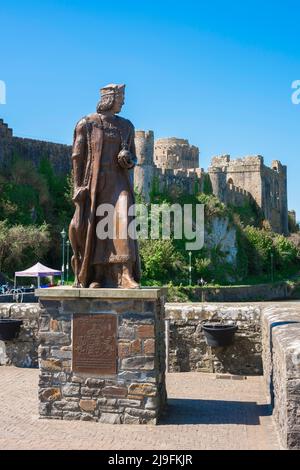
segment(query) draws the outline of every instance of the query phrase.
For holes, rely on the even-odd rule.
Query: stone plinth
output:
[[[96,421],[113,424],[156,424],[166,400],[165,373],[164,313],[165,290],[161,289],[94,289],[50,288],[35,291],[41,306],[39,333],[40,344],[39,353],[40,378],[39,383],[40,418]]]

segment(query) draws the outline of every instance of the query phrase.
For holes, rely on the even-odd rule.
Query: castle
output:
[[[274,161],[271,168],[264,165],[263,156],[250,156],[232,161],[229,155],[214,157],[207,172],[199,167],[199,149],[191,145],[185,139],[171,138],[155,140],[153,131],[136,130],[135,140],[138,162],[134,172],[135,187],[147,200],[155,180],[160,190],[176,190],[181,188],[192,194],[197,186],[198,191],[204,191],[205,182],[209,181],[213,193],[224,203],[242,206],[246,201],[253,200],[262,211],[264,219],[268,221],[273,231],[288,235],[287,174],[287,168],[278,161]],[[37,167],[43,158],[48,158],[57,174],[63,175],[69,173],[71,169],[71,146],[26,138],[14,137],[11,129],[0,118],[0,168],[4,168],[16,154],[27,160],[31,160]]]
[[[185,188],[188,192],[193,193],[196,184],[199,191],[204,191],[205,180],[209,179],[213,195],[217,196],[223,203],[242,207],[246,201],[254,201],[261,211],[264,219],[268,221],[273,231],[287,235],[288,231],[287,175],[287,168],[278,161],[273,161],[271,168],[267,167],[262,156],[249,156],[235,160],[231,160],[229,155],[214,157],[207,172],[199,167],[199,148],[189,145],[187,140],[174,138],[160,139],[154,142],[154,133],[150,131],[136,131],[136,145],[138,164],[135,169],[135,184],[138,190],[144,195],[145,199],[149,199],[149,193],[153,181],[156,180],[160,189]]]
[[[135,186],[148,202],[153,181],[156,180],[160,190],[169,189],[173,187],[178,187],[184,189],[190,193],[194,192],[195,184],[200,184],[199,190],[202,190],[204,170],[199,168],[199,148],[189,145],[188,140],[174,138],[160,139],[155,142],[153,131],[143,131],[137,130],[135,134],[135,139],[136,151],[138,162],[134,172],[134,178]]]

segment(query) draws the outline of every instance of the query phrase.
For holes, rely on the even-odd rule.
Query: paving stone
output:
[[[214,374],[191,373],[167,374],[168,405],[167,412],[161,420],[162,424],[155,427],[148,425],[138,425],[141,418],[124,413],[124,424],[113,426],[99,422],[93,422],[96,417],[89,422],[82,421],[82,416],[76,421],[61,420],[62,410],[56,410],[57,415],[46,419],[40,419],[38,413],[38,398],[37,394],[38,370],[1,366],[0,371],[0,449],[57,449],[126,450],[206,450],[222,449],[233,450],[274,450],[281,449],[273,421],[268,412],[263,377],[248,377],[246,381],[216,380]],[[65,411],[72,420],[77,416],[76,412]],[[300,437],[295,434],[289,438],[293,442]],[[119,420],[116,416],[109,416],[110,421]],[[84,413],[84,419],[90,420],[89,413]]]

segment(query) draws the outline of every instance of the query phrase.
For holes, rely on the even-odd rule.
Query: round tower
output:
[[[199,149],[196,147],[189,144],[188,140],[172,137],[170,138],[165,138],[159,139],[155,142],[154,153],[154,162],[157,167],[164,169],[195,169],[199,167]]]
[[[135,140],[136,154],[138,161],[134,171],[134,185],[135,187],[145,199],[147,201],[149,201],[149,194],[151,190],[153,177],[154,173],[154,132],[150,130],[149,131],[137,130],[135,133]]]

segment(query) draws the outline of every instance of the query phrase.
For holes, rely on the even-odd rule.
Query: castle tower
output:
[[[137,189],[141,195],[143,195],[146,201],[149,201],[149,194],[151,189],[154,172],[154,132],[150,130],[149,131],[137,130],[135,132],[135,140],[136,154],[138,162],[134,170],[134,185]]]
[[[9,139],[12,138],[13,134],[12,129],[8,127],[8,125],[2,120],[4,119],[0,119],[0,138],[5,138]]]
[[[7,124],[2,120],[4,119],[0,119],[0,167],[6,166],[7,162],[7,157],[8,149],[10,148],[13,137],[13,133],[11,128],[9,128]]]
[[[263,175],[263,189],[264,195],[263,199],[264,211],[268,213],[268,217],[271,221],[271,224],[276,232],[282,233],[288,236],[288,208],[287,185],[287,166],[282,165],[280,161],[276,160],[272,162],[271,169],[266,168]]]
[[[287,168],[278,161],[273,161],[271,169],[264,164],[264,159],[261,155],[251,156],[231,160],[229,155],[212,158],[211,167],[208,170],[214,193],[223,203],[227,204],[242,205],[246,200],[241,196],[250,196],[261,210],[264,216],[265,220],[269,221],[272,231],[288,235],[288,214],[287,191]]]
[[[154,163],[158,168],[167,169],[194,169],[199,168],[199,149],[196,147],[189,144],[188,140],[171,137],[172,138],[167,138],[159,139],[155,142],[154,151]]]
[[[212,160],[211,165],[208,169],[208,172],[212,186],[212,190],[214,195],[219,198],[221,202],[226,203],[227,201],[227,168],[230,161],[230,155],[223,155],[218,157],[214,157]]]

